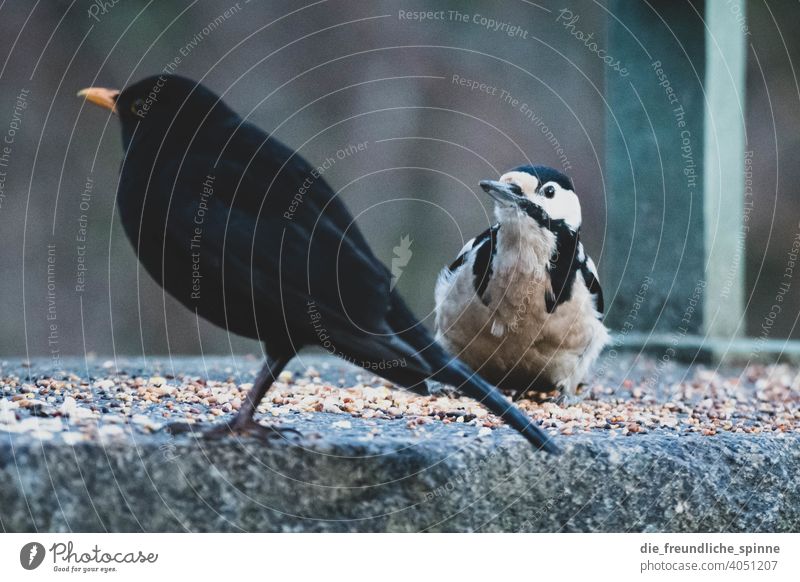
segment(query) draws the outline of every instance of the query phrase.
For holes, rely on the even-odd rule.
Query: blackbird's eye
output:
[[[131,113],[135,115],[140,115],[144,112],[142,111],[144,104],[144,100],[140,98],[136,98],[132,103],[130,109]]]
[[[553,198],[555,194],[555,190],[554,186],[550,185],[548,185],[543,188],[543,193],[545,197],[551,199]]]

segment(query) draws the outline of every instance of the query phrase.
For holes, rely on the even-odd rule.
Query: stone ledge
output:
[[[470,423],[430,421],[421,429],[409,429],[409,418],[363,418],[340,413],[289,413],[280,415],[281,423],[300,431],[302,438],[268,443],[231,438],[215,441],[148,431],[136,423],[113,424],[115,431],[96,430],[55,416],[46,421],[64,424],[55,435],[0,431],[0,525],[4,531],[526,531],[553,532],[638,531],[800,531],[800,433],[792,426],[784,433],[771,426],[777,413],[798,419],[794,369],[752,370],[753,382],[738,377],[742,370],[710,370],[673,363],[657,369],[653,360],[619,360],[609,367],[605,385],[618,387],[609,397],[599,384],[598,399],[583,403],[591,409],[607,402],[643,402],[630,394],[643,389],[626,378],[659,377],[650,397],[656,402],[673,401],[677,393],[693,398],[677,427],[651,427],[626,437],[620,429],[592,429],[568,435],[549,427],[565,451],[559,458],[534,452],[522,438],[505,426],[490,431]],[[108,363],[73,361],[63,363],[90,385],[109,375],[120,374],[127,378],[165,374],[171,370],[201,378],[249,380],[258,366],[258,359],[173,358],[168,365],[129,359],[117,362],[120,371],[110,372]],[[774,432],[720,432],[706,437],[687,421],[711,411],[707,395],[749,403],[733,412],[732,421],[757,428],[760,423]],[[294,371],[309,365],[322,369],[323,382],[353,385],[364,372],[331,358],[312,356],[293,362]],[[4,400],[24,392],[23,382],[60,375],[35,362],[27,365],[0,363],[3,377],[20,379],[4,385]],[[93,388],[92,401],[72,406],[112,406],[114,391]],[[7,428],[31,420],[32,409],[9,409],[6,404]],[[80,441],[64,437],[76,429],[94,436]],[[113,407],[90,422],[108,426]],[[162,404],[147,405],[155,418],[164,410]],[[62,392],[50,406],[57,411],[66,394]],[[765,413],[766,398],[777,398]],[[689,383],[684,392],[671,388]]]
[[[584,532],[607,531],[800,531],[800,438],[761,435],[671,436],[656,434],[614,438],[597,434],[561,439],[565,452],[560,458],[535,453],[509,429],[498,429],[487,437],[478,437],[476,427],[435,426],[424,440],[410,438],[402,421],[380,421],[381,440],[359,441],[373,426],[353,418],[351,430],[339,431],[329,427],[340,415],[321,414],[294,426],[308,436],[296,443],[225,442],[132,433],[111,443],[89,442],[71,446],[54,442],[38,442],[16,435],[5,436],[0,443],[0,518],[4,531],[495,531]]]

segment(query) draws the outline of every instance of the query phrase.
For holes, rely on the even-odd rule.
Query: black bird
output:
[[[146,271],[177,300],[209,321],[235,333],[262,341],[268,358],[235,419],[214,431],[259,434],[267,430],[252,419],[258,404],[286,364],[304,346],[322,345],[329,351],[420,394],[427,394],[427,379],[453,385],[501,417],[537,447],[555,453],[558,449],[531,420],[461,361],[449,355],[417,320],[398,294],[390,289],[391,273],[374,255],[344,204],[315,168],[297,153],[241,117],[202,84],[178,76],[162,75],[146,78],[121,91],[101,88],[84,89],[78,95],[119,115],[125,153],[118,190],[118,206],[123,227]]]

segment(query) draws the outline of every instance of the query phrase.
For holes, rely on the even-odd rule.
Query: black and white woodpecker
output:
[[[435,290],[437,337],[446,347],[492,383],[519,396],[527,391],[546,392],[558,390],[563,397],[572,397],[609,339],[609,334],[602,322],[603,298],[594,262],[586,253],[580,240],[581,210],[571,179],[560,172],[549,167],[524,165],[507,172],[497,180],[483,180],[479,186],[494,199],[497,223],[466,244],[455,261],[441,272]]]

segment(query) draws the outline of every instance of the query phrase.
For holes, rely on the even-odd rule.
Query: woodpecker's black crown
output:
[[[573,181],[568,176],[557,170],[546,166],[536,165],[520,165],[510,171],[524,172],[536,177],[540,185],[549,182],[554,182],[560,185],[562,188],[574,191]]]

